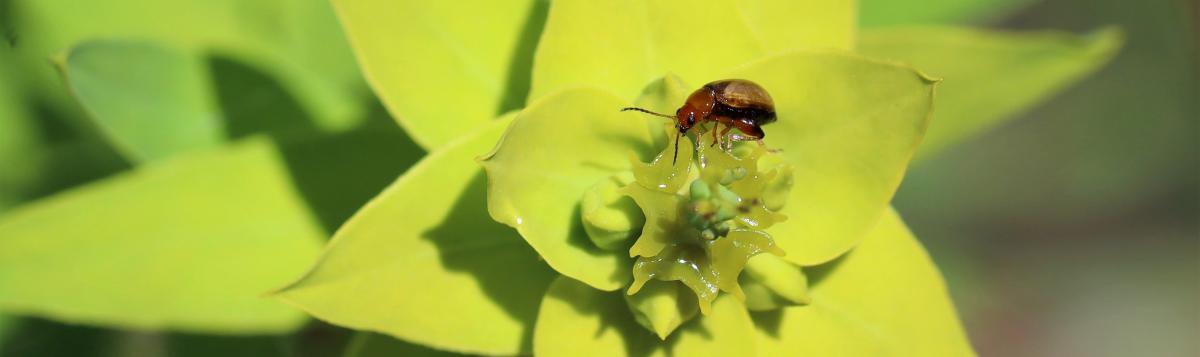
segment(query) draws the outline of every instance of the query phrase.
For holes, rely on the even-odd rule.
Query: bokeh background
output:
[[[983,355],[1200,356],[1200,125],[1196,1],[1050,0],[1029,2],[1000,13],[981,14],[982,25],[1014,29],[1054,28],[1078,32],[1112,23],[1126,31],[1125,47],[1108,67],[1021,116],[912,168],[896,198],[896,205],[943,271],[974,346]]]
[[[974,346],[983,355],[1200,356],[1200,124],[1200,60],[1198,54],[1200,5],[1191,0],[929,0],[923,1],[861,0],[863,27],[921,24],[960,24],[1006,29],[1057,29],[1080,33],[1115,24],[1125,31],[1126,44],[1112,64],[1012,120],[913,166],[894,203],[942,269]],[[215,355],[316,356],[339,355],[351,335],[345,330],[316,322],[290,336],[226,337],[109,329],[65,324],[34,318],[20,318],[0,327],[0,356],[211,356]],[[318,213],[326,228],[333,228],[418,157],[420,151],[395,126],[363,86],[344,89],[367,109],[348,114],[362,127],[323,143],[294,147],[290,164],[308,197],[327,209]],[[36,128],[0,128],[0,145],[34,145],[42,156],[33,162],[0,157],[0,170],[29,171],[26,181],[0,182],[0,210],[130,168],[109,144],[88,127],[81,110],[52,89],[0,94],[0,100],[26,101]],[[218,58],[209,62],[220,92],[254,94],[217,96],[229,116],[266,117],[260,125],[278,138],[297,136],[295,125],[271,122],[319,116],[269,75],[233,60]],[[10,47],[24,40],[16,30],[34,20],[18,18],[20,1],[0,0],[0,23]],[[31,87],[53,87],[59,83],[27,72],[29,63],[9,60],[0,71],[0,81],[21,81]],[[333,194],[320,190],[344,178],[321,174],[332,164],[357,178],[354,191]],[[387,163],[343,160],[357,152],[392,152],[397,154]],[[319,58],[323,48],[308,51]]]

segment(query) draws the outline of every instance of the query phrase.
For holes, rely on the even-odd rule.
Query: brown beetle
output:
[[[703,125],[709,122],[716,123],[713,129],[714,145],[720,142],[719,138],[727,135],[731,129],[736,127],[743,135],[735,134],[727,138],[731,141],[762,140],[765,136],[761,126],[776,121],[776,115],[772,98],[762,87],[750,81],[741,79],[726,79],[712,82],[693,92],[676,112],[674,116],[666,115],[635,107],[622,108],[622,111],[633,110],[675,120],[678,131],[676,136],[674,162],[677,157],[679,136],[684,134],[694,126],[699,125],[703,133],[708,130]],[[726,126],[724,130],[719,130],[722,123]]]

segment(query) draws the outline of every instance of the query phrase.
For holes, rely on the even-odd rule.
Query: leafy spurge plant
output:
[[[900,64],[818,47],[852,47],[849,22],[813,30],[803,21],[776,17],[784,2],[594,2],[565,0],[553,2],[534,57],[528,105],[487,123],[474,114],[455,122],[467,134],[450,140],[446,131],[412,131],[422,143],[438,148],[342,228],[313,272],[278,294],[323,320],[373,330],[443,349],[481,353],[556,355],[590,351],[600,355],[705,352],[775,355],[803,352],[825,353],[852,346],[862,352],[965,354],[971,353],[935,269],[887,204],[928,126],[937,79]],[[779,122],[766,127],[771,154],[742,147],[740,157],[717,150],[682,151],[680,165],[667,165],[660,153],[671,146],[660,121],[616,111],[631,104],[669,113],[696,84],[723,78],[746,78],[765,86],[776,100]],[[360,55],[380,92],[404,91],[389,105],[410,130],[432,122],[404,114],[437,110],[414,100],[415,83],[396,76],[398,68],[372,64],[398,52],[360,43]],[[347,2],[339,6],[353,40],[372,42],[373,25],[353,21],[374,2]],[[437,302],[402,292],[413,283],[439,291]],[[447,52],[447,61],[481,62],[456,50]],[[808,268],[819,272],[817,280],[806,277]]]
[[[273,295],[325,321],[451,351],[499,355],[581,355],[719,354],[734,355],[851,354],[958,355],[971,353],[940,276],[922,248],[888,204],[918,146],[940,148],[1024,107],[1104,60],[1117,43],[1113,31],[1086,39],[1060,35],[1021,35],[948,28],[855,30],[853,1],[680,0],[440,2],[364,0],[334,0],[333,4],[371,86],[397,122],[429,153],[337,230],[312,270]],[[296,312],[252,298],[315,250],[312,238],[322,232],[296,194],[273,143],[259,138],[228,145],[212,121],[211,100],[195,87],[205,85],[192,49],[122,41],[90,42],[56,59],[63,77],[95,119],[133,160],[157,164],[0,219],[0,291],[0,308],[45,312],[57,318],[123,326],[254,332],[287,330],[303,322]],[[37,249],[40,236],[101,237],[105,247],[139,247],[157,236],[175,234],[192,245],[160,246],[167,255],[183,251],[216,258],[264,245],[237,237],[262,225],[220,204],[226,196],[242,196],[276,214],[269,247],[288,247],[290,254],[241,254],[236,261],[257,279],[227,282],[223,273],[203,285],[175,286],[187,300],[133,293],[146,308],[129,312],[120,304],[51,299],[56,282],[100,281],[155,266],[170,272],[157,282],[176,283],[193,265],[98,256],[85,277],[29,268],[52,254]],[[764,85],[776,100],[779,122],[766,126],[768,150],[751,143],[727,150],[711,146],[707,136],[684,137],[678,163],[664,159],[672,144],[660,120],[617,111],[631,104],[669,113],[700,82],[741,77]],[[136,128],[155,117],[108,98],[141,98],[149,93],[180,100],[155,101],[155,112],[194,118],[207,130],[167,127],[182,138],[164,143]],[[110,68],[133,57],[160,74],[132,85]],[[87,219],[95,206],[160,218],[151,221],[191,223],[130,225],[123,214]],[[147,197],[166,189],[178,193],[194,215],[180,214]],[[336,100],[321,100],[331,130],[351,126]],[[317,98],[336,97],[317,78],[293,84]],[[127,301],[129,292],[100,290],[100,301]],[[79,223],[46,227],[57,216],[78,217]],[[253,246],[208,244],[213,236]],[[945,84],[900,60],[946,78]],[[238,304],[209,296],[239,295]],[[111,261],[127,262],[121,269],[103,269]],[[177,153],[221,146],[189,157]],[[237,223],[214,226],[203,217]],[[290,58],[282,49],[266,57]]]
[[[674,348],[694,348],[704,343],[747,345],[715,336],[727,334],[754,336],[754,324],[717,324],[711,338],[696,338],[692,332],[671,332],[688,321],[695,306],[707,313],[700,320],[720,320],[719,315],[749,323],[742,300],[753,301],[757,309],[776,309],[809,300],[801,266],[819,266],[843,254],[869,233],[885,209],[927,124],[935,81],[908,67],[832,51],[767,50],[749,39],[756,35],[734,26],[720,31],[729,44],[747,47],[745,51],[719,51],[711,56],[665,55],[643,58],[645,47],[632,47],[606,64],[579,63],[599,51],[583,41],[581,14],[612,14],[611,21],[625,18],[602,3],[561,1],[554,3],[535,57],[531,102],[511,119],[504,118],[435,151],[342,228],[319,265],[308,276],[280,293],[285,299],[333,322],[382,331],[441,348],[491,353],[516,353],[530,347],[536,354],[552,354],[556,348],[584,343],[588,332],[558,327],[568,315],[550,309],[559,291],[581,283],[624,302],[623,313],[597,311],[579,318],[641,321]],[[686,174],[693,154],[685,150],[678,168],[652,159],[669,145],[660,120],[616,111],[632,104],[665,112],[677,106],[694,84],[722,78],[746,78],[765,86],[774,96],[781,121],[768,127],[767,145],[780,150],[772,168],[746,156],[741,163],[719,150],[700,150],[701,168]],[[465,263],[479,281],[442,296],[439,306],[480,306],[478,298],[512,301],[482,311],[507,324],[492,323],[467,327],[452,323],[459,339],[424,324],[381,323],[378,313],[332,313],[329,296],[347,296],[341,281],[354,284],[355,296],[393,296],[397,273],[423,283],[457,281],[440,273],[388,269],[443,249],[475,259],[486,251],[485,262]],[[636,43],[666,50],[701,46],[700,36],[664,27],[609,35],[596,45]],[[481,176],[486,176],[486,215],[511,227],[561,277],[547,290],[532,277],[546,276],[517,244],[504,259],[508,279],[493,276],[501,248],[518,242],[506,228],[487,225],[477,205],[483,205]],[[623,232],[618,223],[588,221],[598,215],[583,198],[608,195],[603,187],[616,188],[650,213],[611,214],[633,223]],[[723,200],[757,202],[758,207],[737,207],[754,218],[687,220],[687,213],[706,209],[702,192],[689,190],[697,180]],[[407,302],[402,309],[388,309],[395,320],[422,319],[430,307]],[[717,20],[726,2],[688,7],[703,9],[693,21]],[[739,272],[747,259],[762,267],[744,277],[753,294],[739,293]],[[663,262],[689,254],[703,270],[674,269]],[[594,79],[592,67],[629,69],[604,80]],[[377,235],[383,221],[405,220],[404,229]],[[653,334],[645,328],[619,337],[629,343]],[[962,342],[953,318],[938,328]],[[486,175],[472,161],[504,133],[492,152],[479,158]],[[532,345],[520,342],[526,323],[533,323]],[[775,197],[763,193],[776,174],[790,184],[770,186]],[[691,296],[660,280],[683,280]],[[782,255],[783,262],[769,257],[749,258],[762,250]],[[507,312],[519,307],[534,314],[516,318]],[[629,230],[640,231],[640,239],[620,241]],[[717,299],[719,289],[733,293],[732,302]],[[927,289],[931,297],[943,294],[936,283]],[[443,246],[447,241],[473,242],[463,247]],[[375,274],[391,282],[367,283]],[[401,243],[411,235],[419,245]],[[576,306],[574,311],[587,311],[596,307]],[[454,215],[453,222],[435,218]],[[381,267],[362,271],[355,266]],[[604,236],[587,234],[607,230]]]

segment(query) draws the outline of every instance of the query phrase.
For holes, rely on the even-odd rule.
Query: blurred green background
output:
[[[1094,75],[1003,125],[913,165],[894,203],[943,271],[974,346],[982,355],[1200,355],[1200,199],[1200,77],[1198,4],[1187,0],[935,0],[919,1],[861,0],[863,27],[934,23],[971,25],[1003,29],[1059,29],[1079,33],[1114,24],[1126,33],[1125,46],[1115,61]],[[229,138],[263,133],[282,143],[287,168],[317,213],[323,229],[329,232],[419,157],[421,151],[396,127],[359,79],[337,30],[288,25],[289,18],[306,25],[309,16],[329,16],[322,1],[296,1],[307,5],[271,25],[288,31],[235,28],[160,36],[184,48],[211,41],[203,68],[214,77],[215,101],[229,123],[254,123],[247,127],[225,127]],[[71,31],[45,24],[29,1],[0,0],[0,27],[6,44],[0,46],[0,109],[19,111],[0,115],[34,118],[28,121],[0,121],[0,211],[132,167],[84,116],[84,111],[69,96],[46,58],[28,54],[68,45]],[[0,319],[0,356],[185,356],[238,355],[337,356],[351,340],[349,331],[315,322],[287,336],[229,337],[107,329],[64,324],[35,318]],[[279,82],[273,55],[244,52],[242,32],[289,44],[279,51],[300,59],[283,67],[314,76],[313,82]],[[105,13],[81,8],[70,13],[80,21],[95,21]],[[182,31],[182,27],[165,26],[148,32]],[[337,133],[311,139],[318,130]],[[332,26],[331,16],[315,22]]]
[[[1200,196],[1200,84],[1197,55],[1197,4],[1191,1],[1051,0],[1030,2],[1002,14],[981,14],[980,23],[992,27],[1015,29],[1053,28],[1079,32],[1113,23],[1126,30],[1126,45],[1113,63],[1049,101],[987,133],[912,167],[897,196],[896,205],[947,277],[955,301],[976,349],[983,355],[1192,356],[1200,354]]]

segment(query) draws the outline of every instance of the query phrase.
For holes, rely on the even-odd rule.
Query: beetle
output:
[[[735,134],[728,137],[729,142],[755,140],[760,142],[766,136],[761,126],[777,121],[773,100],[766,90],[754,82],[742,79],[726,79],[708,83],[690,94],[682,106],[678,108],[674,116],[662,114],[638,107],[626,107],[620,111],[636,111],[667,118],[675,121],[677,130],[673,163],[677,159],[679,137],[695,126],[699,126],[702,133],[708,130],[703,126],[709,122],[715,123],[713,130],[714,146],[720,141],[718,136],[725,137],[732,128],[737,128],[743,135]],[[718,130],[723,123],[725,126],[724,130]]]

